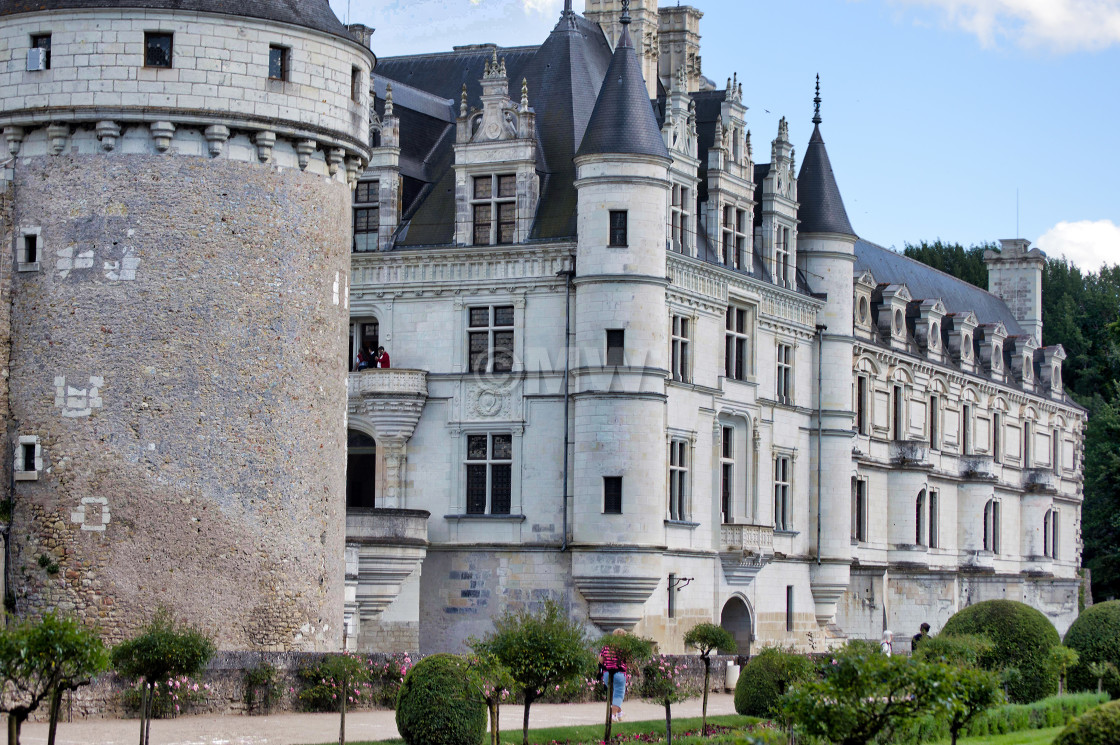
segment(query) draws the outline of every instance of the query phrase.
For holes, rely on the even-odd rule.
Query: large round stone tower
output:
[[[368,90],[375,57],[333,15],[326,0],[11,0],[0,6],[0,122],[6,142],[2,230],[12,253],[0,277],[11,298],[10,318],[0,317],[1,343],[10,346],[6,401],[12,490],[8,592],[19,614],[57,608],[98,624],[109,639],[126,637],[162,605],[214,632],[224,649],[324,650],[340,648],[343,612],[345,425],[351,183],[368,162]]]

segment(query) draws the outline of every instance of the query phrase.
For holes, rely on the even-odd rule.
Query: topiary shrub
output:
[[[990,600],[966,607],[949,619],[941,633],[948,636],[971,635],[983,635],[991,641],[992,647],[980,656],[980,664],[983,668],[999,672],[1012,668],[1019,672],[1013,676],[1003,676],[1010,701],[1018,703],[1027,703],[1041,699],[1056,692],[1058,687],[1058,673],[1049,663],[1050,649],[1060,644],[1060,637],[1052,624],[1041,612],[1022,603],[1006,600]]]
[[[774,716],[779,699],[793,684],[811,679],[814,671],[813,663],[808,657],[783,650],[776,647],[764,648],[743,667],[735,688],[734,697],[735,711],[741,715],[769,718]]]
[[[1109,662],[1120,669],[1120,599],[1092,605],[1080,614],[1065,635],[1065,645],[1078,652],[1080,662],[1069,671],[1068,685],[1070,691],[1095,690],[1099,679],[1089,667],[1096,663]],[[1103,675],[1103,686],[1113,699],[1120,699],[1120,677],[1113,675]]]
[[[450,654],[436,654],[423,659],[410,670],[403,681],[397,701],[396,722],[400,735],[408,745],[480,745],[484,738],[486,727],[486,707],[477,692],[482,688],[472,683],[473,674],[466,659]]]
[[[1053,745],[1120,745],[1120,700],[1101,706],[1086,713],[1068,725],[1053,742]]]

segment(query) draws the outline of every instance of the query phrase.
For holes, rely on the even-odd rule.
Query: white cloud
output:
[[[1059,52],[1100,49],[1120,43],[1120,0],[891,0],[898,4],[940,8],[948,22],[976,35],[988,47],[1006,38],[1026,47],[1040,47]]]
[[[1049,256],[1054,258],[1063,257],[1085,270],[1096,271],[1104,264],[1120,264],[1120,227],[1109,220],[1085,221],[1060,222],[1040,236],[1036,242],[1037,246]]]

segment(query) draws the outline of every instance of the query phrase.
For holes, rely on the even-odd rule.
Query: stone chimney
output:
[[[657,0],[631,0],[629,7],[631,22],[629,32],[640,63],[649,98],[657,98],[659,65],[658,60],[659,47],[658,36],[659,22]],[[620,21],[623,11],[623,2],[619,0],[586,0],[584,15],[587,19],[600,24],[613,50],[617,45],[622,28]]]
[[[699,20],[704,16],[702,12],[690,6],[673,6],[658,9],[658,34],[659,45],[658,64],[658,73],[663,87],[667,90],[673,88],[674,79],[683,65],[684,70],[685,92],[694,92],[700,89],[701,75]]]
[[[1026,333],[1032,336],[1038,345],[1042,346],[1042,331],[1041,284],[1045,255],[1038,249],[1029,248],[1030,242],[1024,239],[1002,239],[1000,251],[985,251],[984,259],[988,269],[988,290],[1003,300],[1008,306],[1016,320]]]
[[[371,48],[372,37],[375,29],[360,23],[357,23],[346,26],[353,39],[366,48]]]

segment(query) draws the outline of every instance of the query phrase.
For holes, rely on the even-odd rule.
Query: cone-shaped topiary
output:
[[[741,671],[734,693],[734,704],[736,712],[742,715],[770,718],[778,713],[776,708],[780,698],[793,684],[806,681],[813,677],[813,664],[808,657],[772,647],[763,649],[757,656],[753,657]]]
[[[401,686],[396,709],[396,722],[400,735],[408,745],[480,745],[485,735],[486,723],[486,707],[478,694],[480,687],[472,683],[472,672],[466,660],[451,654],[437,654],[423,659],[408,672]]]
[[[1079,663],[1069,671],[1069,687],[1070,691],[1096,690],[1098,678],[1089,668],[1093,663],[1110,662],[1120,670],[1120,599],[1092,605],[1084,610],[1066,633],[1065,644],[1079,653]],[[1120,678],[1114,675],[1101,676],[1103,685],[1113,699],[1120,699]]]
[[[941,633],[949,636],[966,634],[983,635],[992,642],[992,648],[981,655],[980,663],[983,668],[999,672],[1015,670],[1018,674],[1005,676],[1008,694],[1012,701],[1018,703],[1032,702],[1056,693],[1058,688],[1058,674],[1049,663],[1050,648],[1060,644],[1060,638],[1052,623],[1041,612],[1022,603],[1008,600],[990,600],[966,607],[950,618]]]
[[[1053,745],[1120,745],[1120,701],[1115,701],[1098,707],[1087,712],[1070,723],[1053,742]]]

